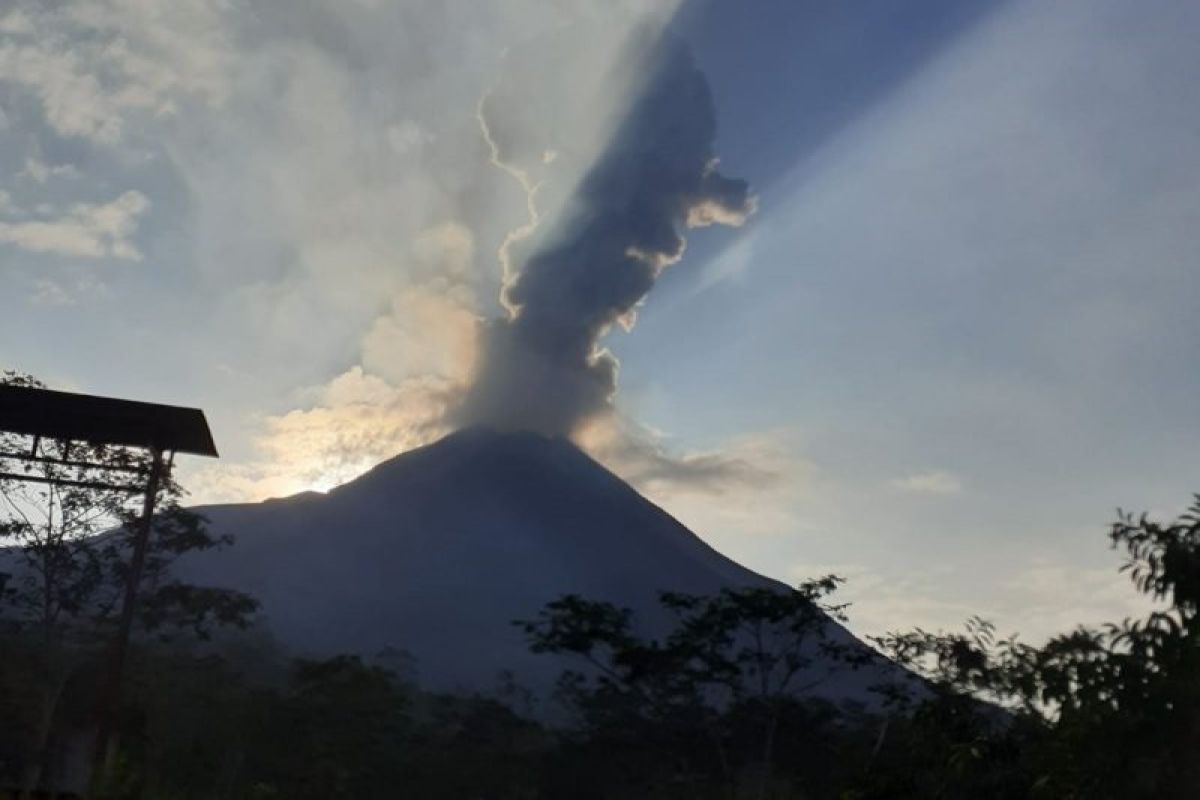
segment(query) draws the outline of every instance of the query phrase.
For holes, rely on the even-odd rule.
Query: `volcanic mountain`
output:
[[[457,432],[429,446],[400,455],[326,494],[310,493],[254,504],[201,507],[214,532],[234,534],[234,547],[188,556],[176,565],[182,579],[247,591],[260,599],[271,634],[293,652],[310,655],[357,653],[368,657],[393,648],[413,655],[419,681],[429,688],[487,690],[506,669],[525,685],[545,688],[565,664],[530,652],[514,619],[532,619],[545,603],[569,592],[626,606],[651,630],[664,623],[655,598],[663,590],[710,594],[724,587],[779,585],[731,561],[564,439],[474,428]],[[861,697],[866,675],[831,692]],[[837,625],[835,636],[853,638]]]

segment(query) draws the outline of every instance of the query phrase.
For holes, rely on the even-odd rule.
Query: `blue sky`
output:
[[[1199,7],[1186,1],[1061,0],[684,3],[494,2],[311,4],[128,0],[13,4],[0,21],[0,361],[66,388],[204,406],[226,458],[185,472],[199,500],[253,498],[331,484],[435,434],[446,397],[470,377],[475,319],[499,314],[499,244],[528,218],[525,188],[491,160],[475,113],[513,47],[585,28],[573,56],[529,77],[526,127],[546,131],[538,213],[566,203],[630,100],[621,86],[597,82],[645,10],[687,39],[714,92],[722,173],[751,181],[759,211],[741,227],[692,231],[684,259],[666,270],[628,333],[617,328],[604,341],[621,361],[618,416],[583,443],[728,555],[789,581],[830,569],[848,574],[857,629],[950,625],[975,612],[1033,636],[1126,613],[1130,599],[1102,537],[1117,505],[1171,515],[1197,490],[1200,274],[1196,266],[1200,205]],[[604,101],[571,105],[574,92]]]

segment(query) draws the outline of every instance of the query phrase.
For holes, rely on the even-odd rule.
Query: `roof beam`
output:
[[[115,445],[171,451],[214,457],[218,454],[204,414],[198,409],[148,403],[13,385],[0,385],[0,431],[55,440],[84,442],[94,445]]]

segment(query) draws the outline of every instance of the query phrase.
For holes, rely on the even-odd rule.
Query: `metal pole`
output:
[[[102,692],[93,760],[89,796],[93,796],[110,769],[114,750],[113,743],[120,703],[122,674],[134,623],[138,595],[146,558],[156,499],[163,471],[162,450],[154,446],[151,450],[152,462],[147,485],[142,515],[137,526],[116,638]]]

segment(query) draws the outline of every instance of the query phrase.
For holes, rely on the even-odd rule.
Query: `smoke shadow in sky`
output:
[[[946,47],[1009,0],[925,0],[919,3],[897,3],[890,0],[760,0],[730,3],[725,0],[690,0],[682,5],[669,27],[687,40],[712,89],[720,122],[716,149],[726,171],[747,179],[762,200],[759,215],[771,215],[773,186],[853,123],[892,94]],[[662,278],[664,286],[694,280],[708,260],[720,253],[735,237],[700,234],[689,245],[687,269],[671,271]]]
[[[756,207],[745,180],[724,175],[745,175],[758,194],[768,196],[774,177],[789,171],[904,81],[917,67],[1000,0],[931,0],[915,11],[877,0],[826,3],[767,0],[752,5],[698,0],[679,12],[664,34],[652,28],[634,36],[622,64],[637,63],[641,74],[607,142],[562,209],[530,230],[534,235],[507,242],[501,254],[518,268],[505,293],[512,316],[494,321],[484,334],[479,369],[456,417],[461,421],[553,433],[577,432],[585,422],[609,411],[617,389],[617,360],[597,347],[614,324],[627,323],[668,266],[684,256],[683,228],[740,225]],[[520,105],[505,100],[502,80],[480,106],[480,116],[497,164],[526,177],[540,150],[514,146],[520,126],[505,117]],[[686,271],[694,275],[731,237],[697,237]],[[508,70],[521,71],[523,52],[535,53],[551,44],[557,59],[567,44],[561,33],[550,42],[534,41],[510,55]],[[718,119],[728,133],[717,143]],[[716,171],[718,156],[732,172]]]
[[[920,67],[1007,0],[924,0],[920,3],[898,3],[888,0],[761,0],[751,3],[731,3],[724,0],[692,0],[683,4],[670,26],[688,42],[713,91],[721,125],[718,148],[731,171],[750,180],[760,193],[768,191],[772,183],[907,81]]]

